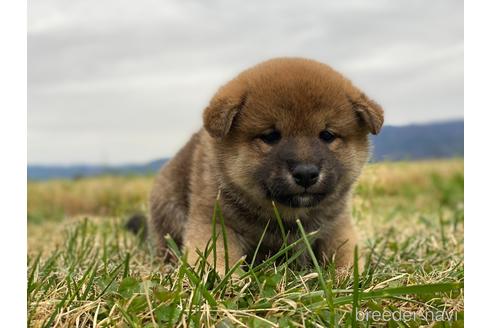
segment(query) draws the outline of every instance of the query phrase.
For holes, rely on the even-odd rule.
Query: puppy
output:
[[[300,220],[307,233],[317,231],[311,245],[318,259],[322,263],[333,260],[337,268],[350,268],[353,264],[353,250],[358,240],[351,220],[350,200],[352,188],[369,156],[368,133],[377,134],[383,125],[383,110],[377,103],[370,99],[347,79],[327,65],[311,60],[296,58],[280,58],[266,61],[243,72],[219,89],[203,113],[203,128],[159,171],[150,198],[150,231],[161,254],[166,252],[165,234],[169,234],[188,254],[188,260],[191,265],[199,258],[198,251],[203,254],[213,235],[212,219],[217,196],[224,218],[228,250],[228,261],[231,265],[244,256],[250,260],[259,242],[261,234],[266,231],[256,259],[261,261],[281,248],[283,241],[282,234],[274,215],[273,201],[280,212],[289,243],[301,238],[295,219]],[[216,264],[218,271],[224,273],[225,255],[221,227],[217,218]],[[301,265],[308,264],[310,257],[305,253],[296,260]]]

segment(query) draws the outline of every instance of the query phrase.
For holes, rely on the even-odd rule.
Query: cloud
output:
[[[265,59],[280,56],[303,56],[326,62],[346,75],[385,107],[388,124],[401,124],[463,117],[463,5],[461,1],[414,1],[405,3],[381,0],[332,2],[308,1],[301,3],[291,0],[262,2],[256,1],[197,1],[185,0],[165,1],[143,0],[138,2],[122,0],[96,1],[45,0],[30,2],[28,44],[28,157],[30,163],[106,162],[111,163],[144,161],[164,156],[171,156],[201,124],[201,112],[217,88],[243,69]]]

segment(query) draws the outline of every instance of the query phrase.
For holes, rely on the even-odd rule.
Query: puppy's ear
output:
[[[369,132],[375,135],[379,133],[383,125],[384,121],[384,112],[381,106],[377,103],[371,99],[367,97],[364,93],[359,91],[355,94],[349,95],[349,99],[352,104],[354,110],[363,123],[368,128]]]
[[[208,107],[205,110],[203,114],[204,127],[212,137],[219,138],[224,138],[229,132],[233,123],[234,119],[244,105],[246,100],[246,93],[244,89],[237,81],[233,81],[228,84],[219,89],[219,90],[210,102]]]

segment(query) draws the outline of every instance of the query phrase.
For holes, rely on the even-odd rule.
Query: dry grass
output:
[[[105,176],[104,177],[84,178],[76,180],[54,180],[43,182],[28,182],[28,218],[32,220],[58,220],[64,217],[70,217],[74,215],[85,215],[118,216],[140,210],[146,210],[148,195],[154,177],[127,177]]]

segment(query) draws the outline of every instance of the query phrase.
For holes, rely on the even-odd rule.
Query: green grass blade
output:
[[[362,292],[358,295],[359,300],[363,300],[385,298],[396,296],[414,294],[414,295],[442,293],[460,290],[465,286],[462,282],[460,283],[444,283],[428,284],[405,286],[390,288],[380,289],[372,291],[366,292]],[[334,299],[334,305],[340,305],[348,304],[353,300],[353,296],[342,296]]]
[[[332,290],[329,290],[324,279],[324,276],[313,250],[312,249],[310,241],[308,239],[304,229],[299,219],[296,220],[296,221],[303,240],[306,246],[308,252],[315,267],[316,271],[318,274],[318,280],[324,292],[326,298],[326,302],[330,310],[330,325],[334,326],[334,318],[335,314],[333,306],[334,304],[329,302],[329,299],[333,299]]]
[[[224,257],[225,265],[225,272],[229,272],[229,261],[228,246],[227,233],[225,225],[224,219],[220,205],[218,206],[217,207],[218,211],[218,215],[220,220],[221,227],[223,240],[224,253],[225,259]],[[220,192],[218,196],[219,198],[220,196]]]
[[[358,248],[356,245],[354,249],[353,280],[353,293],[352,298],[353,296],[352,305],[352,327],[357,327],[357,313],[359,305],[359,279],[358,260],[359,262],[358,253]]]
[[[276,203],[272,201],[272,204],[275,216],[281,232],[282,238],[284,245],[287,245],[287,236],[284,225],[283,224],[282,219],[278,210],[275,204]]]

